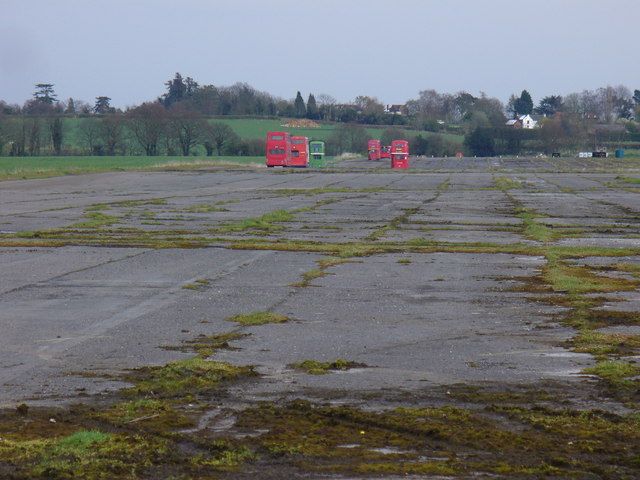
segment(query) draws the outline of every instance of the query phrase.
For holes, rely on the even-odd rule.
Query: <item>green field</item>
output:
[[[154,157],[144,156],[69,156],[65,157],[0,157],[0,180],[37,178],[64,175],[115,171],[169,169],[174,165],[182,169],[212,166],[233,165],[255,165],[264,163],[264,157],[166,157],[158,156]]]
[[[264,139],[268,131],[289,131],[292,135],[307,136],[311,140],[319,140],[326,141],[340,124],[332,123],[323,123],[317,128],[293,128],[281,126],[292,120],[286,119],[258,119],[228,118],[215,118],[208,121],[228,124],[242,139]],[[84,142],[80,126],[83,122],[96,121],[95,119],[75,118],[65,118],[65,132],[64,145],[73,148],[81,148]],[[464,141],[464,136],[446,133],[440,134],[403,128],[399,125],[398,129],[406,133],[409,138],[420,134],[424,137],[432,135],[439,135],[445,140],[460,143]],[[371,138],[380,138],[383,132],[387,127],[366,126],[365,128]]]
[[[282,125],[287,123],[291,120],[285,119],[274,120],[272,119],[239,119],[235,118],[229,119],[221,118],[217,118],[209,121],[223,123],[229,125],[241,138],[265,138],[268,131],[289,131],[292,135],[307,136],[311,140],[321,140],[326,141],[337,127],[342,124],[320,124],[320,128],[297,128],[283,127]],[[446,134],[440,134],[403,128],[400,126],[396,127],[411,137],[421,134],[424,138],[430,135],[441,135],[445,140],[460,143],[464,140],[464,135]],[[380,138],[383,132],[387,127],[366,126],[365,128],[371,138]]]
[[[241,156],[205,157],[202,145],[198,145],[193,148],[194,155],[189,157],[175,156],[158,156],[154,157],[133,155],[123,156],[90,156],[86,155],[19,157],[0,157],[0,180],[37,178],[64,175],[113,171],[167,169],[174,164],[183,169],[220,165],[241,165],[264,164],[264,156]],[[215,118],[208,121],[228,124],[242,139],[265,139],[267,132],[284,130],[296,135],[306,136],[313,140],[327,141],[339,124],[322,124],[317,128],[295,128],[283,127],[289,120],[281,119]],[[81,153],[86,151],[81,125],[85,122],[96,122],[95,118],[65,118],[63,149],[71,153]],[[446,140],[461,143],[463,139],[461,135],[437,134],[406,129],[402,129],[408,138],[420,134],[424,137],[432,135],[440,135]],[[370,138],[380,138],[386,127],[367,126],[366,129]],[[330,163],[330,157],[325,159]],[[134,141],[130,139],[132,146]]]
[[[243,139],[264,139],[268,131],[288,131],[293,135],[306,136],[313,140],[321,140],[326,141],[331,134],[335,130],[335,125],[329,124],[324,124],[317,128],[298,128],[282,127],[290,120],[284,119],[275,120],[271,119],[234,119],[216,118],[209,121],[227,124]]]

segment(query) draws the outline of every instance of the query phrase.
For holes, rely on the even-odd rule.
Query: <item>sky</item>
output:
[[[640,0],[335,0],[0,0],[0,100],[21,104],[32,96],[35,83],[53,83],[60,100],[71,97],[93,103],[96,96],[111,96],[113,106],[126,107],[159,97],[165,90],[164,83],[178,72],[202,84],[227,85],[244,81],[255,88],[289,100],[300,90],[305,100],[309,93],[330,95],[343,103],[361,95],[375,96],[384,104],[403,103],[427,89],[453,93],[464,90],[477,95],[480,91],[506,102],[510,94],[528,90],[536,103],[541,97],[621,84],[640,90],[640,62],[638,57]]]

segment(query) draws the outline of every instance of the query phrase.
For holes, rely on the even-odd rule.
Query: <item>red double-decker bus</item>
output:
[[[374,139],[370,139],[372,140],[368,140],[368,160],[380,160],[381,156],[381,144],[380,140]]]
[[[284,167],[289,165],[291,157],[291,138],[288,132],[267,132],[266,149],[266,167],[282,166]]]
[[[383,159],[390,159],[391,157],[391,146],[382,146],[381,149],[380,158]]]
[[[307,168],[309,161],[309,141],[307,137],[301,136],[291,136],[291,155],[290,160],[288,166],[295,167],[300,167]]]
[[[405,169],[409,168],[409,146],[408,141],[404,140],[393,140],[391,147],[391,168]]]

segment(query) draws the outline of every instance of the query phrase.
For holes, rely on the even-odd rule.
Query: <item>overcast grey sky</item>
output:
[[[35,82],[53,83],[60,99],[71,97],[92,102],[97,95],[110,96],[114,106],[126,106],[153,99],[164,92],[164,83],[178,71],[202,84],[228,85],[240,81],[283,98],[293,98],[297,90],[306,95],[326,93],[346,102],[358,95],[376,96],[384,103],[402,103],[428,88],[451,93],[464,89],[476,95],[480,90],[506,101],[510,94],[528,88],[535,102],[542,96],[620,84],[640,89],[640,60],[638,55],[640,0],[387,0],[0,0],[0,99],[19,104],[31,96]]]

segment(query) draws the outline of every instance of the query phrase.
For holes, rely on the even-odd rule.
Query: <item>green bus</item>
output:
[[[313,160],[312,165],[318,167],[324,166],[325,146],[325,142],[321,141],[310,141],[309,146],[310,160]]]

